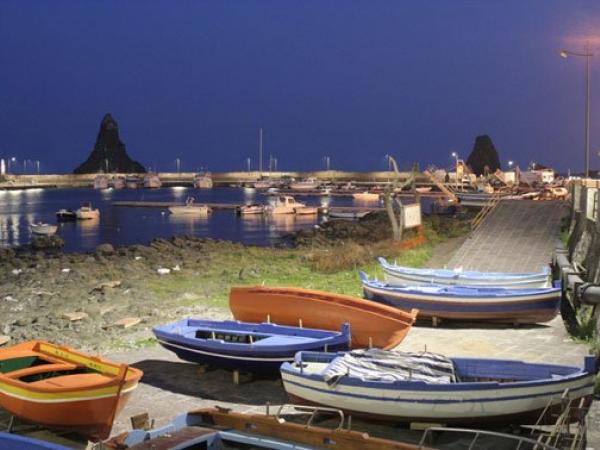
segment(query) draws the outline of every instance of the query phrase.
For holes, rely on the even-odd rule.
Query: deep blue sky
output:
[[[600,45],[600,5],[599,1],[514,0],[362,1],[340,0],[189,1],[59,0],[0,0],[0,155],[41,160],[44,171],[69,172],[86,157],[92,147],[103,114],[110,111],[119,123],[122,139],[132,157],[161,170],[174,169],[174,158],[181,157],[184,170],[197,170],[201,165],[215,171],[242,169],[249,155],[257,165],[257,127],[265,128],[265,154],[276,154],[280,169],[322,169],[324,155],[331,155],[332,168],[364,170],[385,168],[384,154],[394,154],[404,168],[412,163],[450,165],[452,149],[466,157],[477,134],[490,134],[504,162],[512,158],[522,166],[533,160],[560,168],[582,168],[584,84],[584,60],[559,58],[560,47],[582,48],[585,37]],[[592,66],[592,168],[600,166],[596,152],[600,147],[600,52]]]

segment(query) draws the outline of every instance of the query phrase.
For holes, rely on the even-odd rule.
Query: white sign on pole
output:
[[[403,205],[403,225],[404,229],[407,229],[417,227],[422,224],[421,217],[421,207],[420,203],[415,203],[411,204]]]

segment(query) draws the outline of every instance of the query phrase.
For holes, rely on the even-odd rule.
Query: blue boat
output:
[[[160,344],[167,349],[174,352],[180,358],[187,361],[219,367],[262,373],[276,373],[283,362],[292,361],[296,352],[306,350],[316,350],[341,351],[350,349],[351,332],[349,324],[344,324],[340,332],[278,325],[271,323],[251,323],[235,321],[214,321],[190,319],[184,319],[177,322],[155,327],[153,331]]]
[[[4,432],[0,432],[0,450],[69,450],[69,448],[61,445],[48,442],[37,439],[27,437]]]
[[[514,323],[537,323],[550,321],[560,312],[561,291],[559,282],[553,287],[542,288],[510,289],[487,287],[472,287],[445,285],[433,285],[410,286],[405,285],[393,286],[377,280],[370,280],[366,274],[361,271],[360,276],[363,286],[364,294],[367,299],[396,307],[403,310],[419,309],[419,318],[467,320],[481,320]]]
[[[538,272],[520,273],[466,271],[451,269],[413,268],[389,263],[385,258],[379,257],[378,260],[384,272],[385,279],[389,285],[416,285],[431,284],[456,285],[474,287],[530,288],[538,288],[551,287],[551,274],[548,265]]]

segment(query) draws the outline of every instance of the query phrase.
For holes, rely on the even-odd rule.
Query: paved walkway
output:
[[[516,272],[538,271],[542,267],[550,262],[559,234],[561,218],[569,211],[564,207],[562,202],[546,201],[502,200],[478,228],[457,251],[448,263],[448,267],[453,268],[461,267],[465,270]]]

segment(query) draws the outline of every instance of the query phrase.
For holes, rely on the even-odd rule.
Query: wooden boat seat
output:
[[[97,373],[85,373],[83,374],[75,374],[59,376],[46,379],[30,383],[29,386],[44,389],[80,389],[93,388],[99,385],[105,384],[115,378]]]
[[[61,371],[74,370],[79,367],[73,364],[65,363],[57,363],[53,364],[46,364],[37,366],[29,367],[7,373],[5,376],[12,379],[18,379],[26,376],[44,373],[44,372]]]

